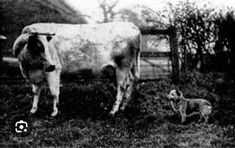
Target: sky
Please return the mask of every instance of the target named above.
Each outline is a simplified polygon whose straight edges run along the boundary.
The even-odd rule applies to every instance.
[[[83,14],[90,17],[87,18],[87,19],[89,23],[93,23],[102,20],[102,13],[98,6],[98,1],[102,1],[100,0],[66,0],[68,4],[72,6],[75,10],[78,10]],[[119,9],[131,7],[135,5],[144,5],[154,10],[160,10],[164,8],[167,4],[169,2],[173,3],[174,4],[181,0],[119,0],[119,1],[115,10],[116,11],[121,10]],[[196,4],[201,5],[206,3],[208,4],[209,2],[210,6],[211,6],[217,9],[224,9],[231,6],[235,8],[235,0],[196,0]],[[195,0],[188,0],[191,1],[195,1]],[[111,1],[113,0],[109,0],[107,1]]]

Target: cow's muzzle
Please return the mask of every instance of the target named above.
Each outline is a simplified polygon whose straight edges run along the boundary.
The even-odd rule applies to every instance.
[[[51,72],[55,70],[55,65],[50,65],[45,68],[45,72]]]

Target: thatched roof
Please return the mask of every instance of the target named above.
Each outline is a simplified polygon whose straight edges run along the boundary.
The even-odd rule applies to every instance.
[[[82,23],[86,23],[86,21],[81,13],[76,10],[76,11],[65,2],[65,0],[36,0],[43,5],[55,10],[56,10],[60,13],[63,18],[67,19],[69,23],[77,23],[81,24]]]
[[[8,38],[6,42],[4,43],[5,45],[1,47],[0,48],[5,50],[6,51],[12,48],[13,43],[14,41],[21,32],[22,28],[30,24],[40,22],[44,22],[67,23],[74,23],[83,24],[87,22],[79,12],[74,10],[63,0],[0,0],[0,18],[1,22],[0,27],[0,33]],[[9,53],[11,52],[10,50]]]

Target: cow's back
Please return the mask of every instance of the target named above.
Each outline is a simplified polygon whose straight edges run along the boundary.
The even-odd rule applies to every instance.
[[[55,34],[55,35],[49,43],[49,49],[52,55],[52,59],[57,60],[54,62],[62,67],[62,71],[70,72],[72,73],[79,70],[84,68],[99,69],[104,65],[113,61],[113,56],[122,55],[128,56],[130,51],[129,46],[129,42],[135,42],[136,46],[139,46],[139,42],[138,37],[140,36],[140,32],[138,28],[133,23],[123,22],[112,22],[114,23],[94,24],[66,24],[44,23],[40,23],[34,24],[27,26],[23,29],[22,33],[31,33],[33,32]]]
[[[22,30],[22,33],[30,33],[34,32],[45,33],[53,34],[54,33],[59,36],[63,36],[67,37],[72,36],[80,36],[83,38],[87,38],[91,40],[93,39],[94,42],[98,42],[111,41],[120,39],[125,39],[138,35],[140,32],[137,26],[136,27],[133,23],[127,22],[111,22],[113,23],[93,24],[67,24],[47,23],[38,23],[27,26]]]

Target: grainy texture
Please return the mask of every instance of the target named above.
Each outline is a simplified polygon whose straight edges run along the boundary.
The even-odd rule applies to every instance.
[[[56,116],[58,112],[57,104],[59,103],[60,86],[60,78],[63,73],[75,74],[76,75],[83,71],[89,71],[95,76],[105,74],[108,68],[114,73],[113,78],[117,86],[116,100],[110,113],[113,115],[120,110],[124,110],[131,97],[134,86],[134,82],[139,78],[140,72],[140,53],[141,35],[138,27],[129,22],[110,22],[112,23],[76,25],[72,24],[42,23],[37,23],[27,26],[22,30],[22,34],[17,38],[13,46],[14,55],[18,58],[19,64],[23,75],[32,85],[32,90],[34,94],[34,99],[31,110],[30,112],[34,114],[37,110],[39,97],[43,80],[47,83],[54,98],[52,116]]]
[[[0,146],[7,147],[5,146],[56,147],[161,147],[235,147],[234,138],[235,133],[234,128],[234,110],[235,102],[231,99],[234,89],[225,90],[222,96],[224,104],[219,103],[220,98],[217,92],[212,93],[209,89],[218,87],[212,85],[215,79],[220,75],[212,74],[203,75],[194,73],[185,75],[179,86],[185,93],[185,96],[190,97],[199,96],[211,101],[214,108],[209,124],[199,124],[190,121],[183,126],[180,122],[180,118],[175,115],[172,111],[169,103],[164,98],[167,93],[172,89],[176,87],[170,80],[151,81],[141,82],[133,100],[129,104],[126,111],[118,115],[114,118],[109,118],[107,114],[113,103],[115,89],[113,84],[107,81],[102,82],[98,81],[76,81],[74,78],[73,81],[63,80],[61,91],[60,114],[55,118],[50,118],[49,115],[51,111],[50,104],[53,102],[50,100],[48,88],[44,88],[42,92],[42,98],[39,104],[40,111],[34,116],[30,117],[33,126],[31,134],[26,137],[17,137],[11,133],[11,128],[10,123],[16,116],[23,115],[27,115],[30,107],[30,103],[32,98],[30,86],[25,82],[10,84],[6,81],[0,84],[0,94],[2,94],[0,102],[0,126],[1,130],[0,135]],[[13,77],[10,78],[4,77],[10,81]]]

